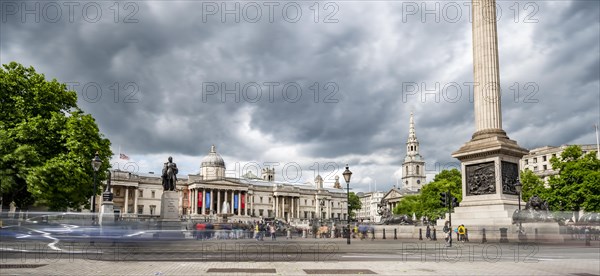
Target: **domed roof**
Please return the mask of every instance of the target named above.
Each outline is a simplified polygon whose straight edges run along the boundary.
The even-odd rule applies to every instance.
[[[201,166],[202,167],[225,167],[225,163],[223,159],[216,151],[216,149],[214,145],[212,145],[210,151],[208,155],[202,159]]]

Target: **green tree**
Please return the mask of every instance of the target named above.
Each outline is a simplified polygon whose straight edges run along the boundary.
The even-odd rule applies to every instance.
[[[421,200],[421,196],[419,195],[408,195],[404,197],[400,200],[400,201],[396,206],[393,211],[394,214],[402,214],[412,216],[413,212],[414,213],[418,216],[422,216]]]
[[[356,216],[354,211],[362,208],[362,205],[359,197],[354,192],[350,192],[349,195],[349,200],[350,208],[349,206],[350,212],[350,216],[351,218],[355,218]]]
[[[441,206],[440,197],[440,193],[450,191],[452,196],[456,197],[459,202],[462,200],[462,179],[460,171],[456,169],[450,170],[443,170],[435,176],[433,181],[423,186],[419,195],[409,196],[403,198],[394,210],[394,214],[402,214],[411,215],[414,213],[419,217],[426,216],[430,219],[434,219],[439,217],[443,217],[447,211],[447,207]],[[402,202],[408,199],[406,203]]]
[[[0,193],[4,210],[13,200],[18,208],[25,209],[35,202],[48,206],[52,210],[63,210],[67,208],[78,208],[82,205],[89,206],[88,200],[93,193],[93,171],[90,162],[97,150],[103,162],[100,170],[104,172],[109,166],[109,158],[112,154],[109,140],[103,137],[91,115],[84,113],[77,105],[77,92],[67,90],[66,85],[60,83],[55,79],[48,81],[43,74],[37,73],[33,67],[27,68],[15,62],[3,65],[0,69]],[[106,176],[101,173],[97,176],[101,182]]]
[[[550,160],[553,170],[559,170],[559,175],[550,177],[549,182],[550,188],[548,194],[548,201],[552,210],[567,211],[578,211],[583,210],[589,212],[600,212],[600,164],[595,151],[589,153],[584,155],[580,147],[576,145],[568,146],[561,154],[560,157],[554,157]]]
[[[524,202],[527,202],[533,195],[537,195],[544,200],[548,200],[548,192],[544,185],[544,182],[536,175],[531,171],[531,170],[527,169],[523,171],[522,170],[520,176],[520,180],[523,186],[522,187],[521,197]]]

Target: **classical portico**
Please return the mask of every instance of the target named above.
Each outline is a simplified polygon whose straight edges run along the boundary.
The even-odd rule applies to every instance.
[[[248,192],[247,188],[241,187],[221,187],[218,182],[211,185],[195,184],[190,185],[190,194],[191,200],[190,213],[193,215],[227,215],[246,216],[248,213]],[[227,202],[229,207],[227,212],[223,212],[223,203]]]

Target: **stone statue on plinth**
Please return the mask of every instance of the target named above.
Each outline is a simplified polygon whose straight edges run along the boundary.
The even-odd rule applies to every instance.
[[[177,178],[176,175],[178,173],[178,169],[175,162],[174,164],[172,161],[172,157],[168,157],[168,162],[164,163],[163,169],[162,172],[162,183],[164,191],[175,191]]]

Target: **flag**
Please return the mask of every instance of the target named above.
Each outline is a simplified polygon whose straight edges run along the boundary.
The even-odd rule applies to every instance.
[[[126,155],[122,153],[120,153],[120,159],[129,160],[129,157]]]

